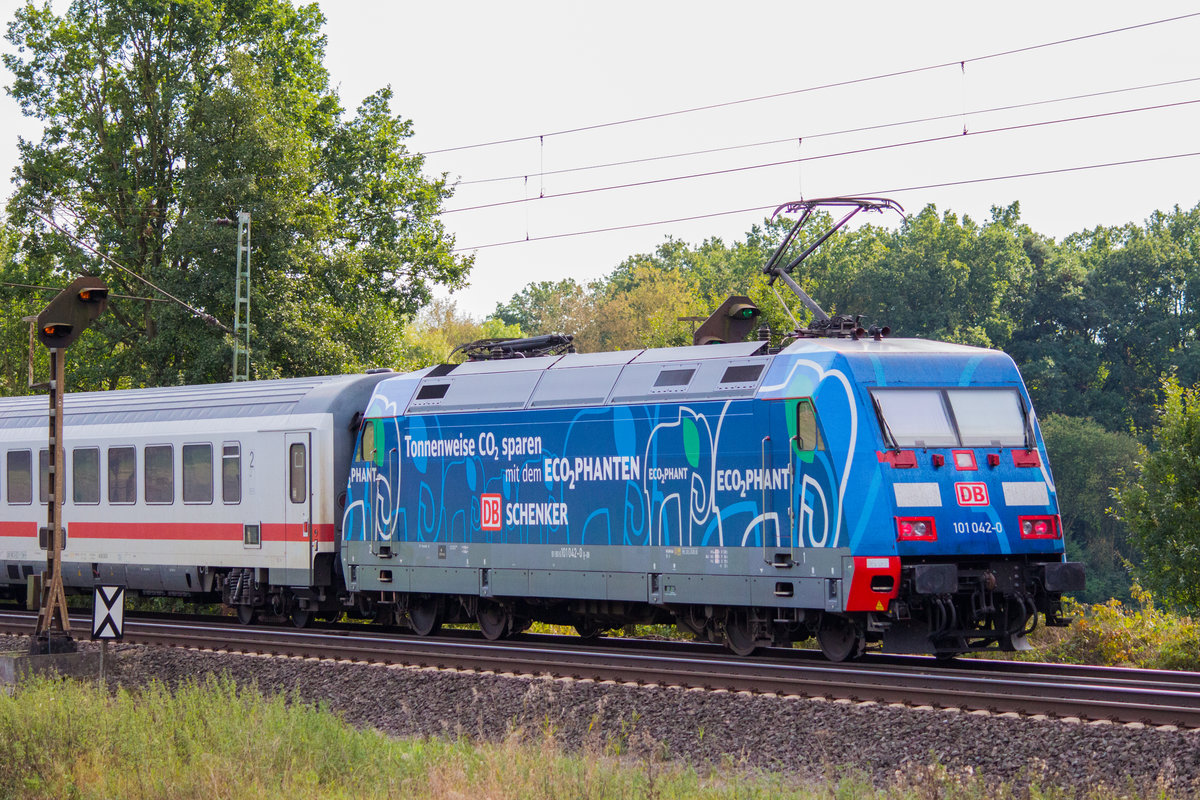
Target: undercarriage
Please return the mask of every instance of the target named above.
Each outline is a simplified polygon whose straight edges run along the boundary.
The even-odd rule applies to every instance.
[[[1051,627],[1068,625],[1062,614],[1062,593],[1082,590],[1084,582],[1082,565],[1072,562],[1044,562],[994,559],[977,561],[909,563],[902,567],[899,593],[886,614],[871,615],[868,626],[882,642],[884,653],[933,653],[942,657],[980,650],[1016,651],[1031,648],[1026,639],[1042,620]]]

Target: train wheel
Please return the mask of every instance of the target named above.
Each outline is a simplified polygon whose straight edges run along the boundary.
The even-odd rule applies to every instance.
[[[829,661],[840,662],[860,658],[865,648],[865,639],[851,620],[845,617],[833,614],[823,614],[816,635],[817,640],[822,652]]]
[[[740,656],[750,656],[756,651],[757,647],[754,631],[754,627],[748,611],[731,611],[724,626],[724,644],[731,651]]]
[[[305,628],[309,626],[313,619],[313,613],[311,609],[297,607],[291,611],[290,617],[293,624],[296,628]]]
[[[512,623],[512,615],[504,606],[499,603],[481,600],[476,615],[476,620],[481,632],[486,639],[493,641],[504,638],[509,634]]]
[[[603,630],[599,624],[592,620],[583,619],[575,622],[573,626],[579,636],[584,639],[594,639],[599,638]]]
[[[410,601],[408,611],[409,620],[412,628],[419,636],[429,636],[439,632],[443,619],[442,604],[439,598],[426,596],[424,597],[413,597]]]
[[[246,604],[240,604],[236,606],[237,618],[240,624],[245,625],[253,624],[257,615],[256,610],[253,606]]]

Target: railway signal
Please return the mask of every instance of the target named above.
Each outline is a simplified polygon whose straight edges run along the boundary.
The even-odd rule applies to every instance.
[[[698,345],[737,342],[743,341],[753,328],[761,313],[748,296],[731,296],[693,333],[693,344]]]
[[[62,581],[62,554],[65,544],[65,529],[62,522],[65,456],[63,441],[63,402],[66,348],[106,309],[109,291],[101,279],[81,276],[56,296],[36,318],[37,339],[50,350],[48,475],[49,483],[46,536],[47,568],[44,575],[37,624],[30,651],[36,654],[74,650]]]
[[[108,297],[108,289],[100,279],[92,277],[80,277],[55,297],[45,309],[37,315],[37,335],[40,343],[52,350],[66,348],[106,309]]]

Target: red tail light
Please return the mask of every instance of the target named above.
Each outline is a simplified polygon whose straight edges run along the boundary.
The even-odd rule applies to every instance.
[[[937,537],[934,519],[929,517],[897,517],[897,541],[936,541]]]
[[[1061,538],[1061,524],[1057,515],[1044,515],[1042,516],[1022,516],[1018,518],[1021,538],[1026,539],[1054,539]]]

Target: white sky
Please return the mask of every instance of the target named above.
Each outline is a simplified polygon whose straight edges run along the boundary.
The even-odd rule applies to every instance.
[[[961,116],[967,111],[1200,77],[1200,16],[1001,58],[971,61],[985,55],[1190,13],[1197,7],[1187,2],[1008,2],[833,3],[618,0],[600,4],[572,2],[384,2],[380,0],[326,0],[327,65],[349,114],[369,92],[391,83],[396,112],[414,121],[416,152],[531,135],[787,91],[966,59],[967,65],[714,110],[507,145],[429,155],[427,170],[463,180],[528,174],[530,180],[460,186],[447,209],[871,147],[983,129],[1200,99],[1200,82],[996,113]],[[1142,222],[1153,210],[1200,203],[1200,157],[965,186],[899,191],[906,187],[1200,151],[1200,103],[1186,106],[986,135],[648,186],[445,215],[445,223],[463,247],[763,206],[805,197],[884,192],[913,212],[928,204],[986,220],[990,207],[1020,200],[1024,222],[1055,238],[1096,225]],[[461,309],[482,317],[531,281],[574,277],[582,282],[604,275],[629,255],[653,250],[668,235],[694,243],[712,235],[736,242],[764,211],[654,227],[479,249],[469,289],[454,295]],[[539,178],[537,172],[777,139],[784,144]],[[17,134],[36,132],[6,95],[0,102],[0,170],[10,172]],[[940,122],[822,138],[820,133],[945,114],[957,116]],[[0,0],[0,15],[9,20],[17,2]]]

